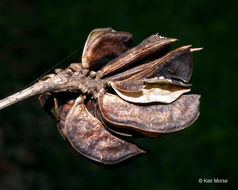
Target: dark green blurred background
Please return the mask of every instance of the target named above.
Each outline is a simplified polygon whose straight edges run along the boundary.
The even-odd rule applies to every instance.
[[[127,164],[114,168],[103,168],[75,153],[61,137],[53,121],[41,108],[36,97],[27,100],[0,111],[0,190],[6,190],[48,190],[55,189],[59,190],[92,189],[134,189],[139,190],[146,189],[150,190],[159,189],[165,190],[174,189],[238,189],[237,181],[238,177],[237,154],[237,129],[238,125],[237,102],[238,93],[237,86],[237,73],[238,65],[237,46],[238,42],[237,38],[238,10],[237,1],[228,1],[203,0],[197,1],[185,0],[181,1],[169,0],[131,1],[122,0],[113,2],[109,1],[90,0],[86,1],[74,0],[69,1],[65,0],[52,1],[42,0],[30,1],[0,0],[0,97],[2,98],[23,88],[76,49],[81,47],[80,51],[59,66],[65,68],[69,63],[79,61],[84,43],[89,32],[94,28],[110,26],[117,30],[127,31],[134,34],[134,44],[138,43],[148,36],[157,33],[169,37],[174,37],[180,39],[173,47],[190,44],[196,47],[204,47],[203,51],[194,53],[194,70],[192,80],[193,85],[192,92],[202,94],[200,116],[196,123],[189,128],[179,133],[170,134],[157,139],[141,138],[133,140],[148,150],[149,154],[143,155]],[[228,184],[198,184],[198,178],[213,178],[228,179]]]

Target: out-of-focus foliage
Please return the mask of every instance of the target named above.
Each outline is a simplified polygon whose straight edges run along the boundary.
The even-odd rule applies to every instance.
[[[156,139],[140,138],[136,139],[145,149],[152,150],[147,154],[141,156],[137,159],[115,168],[105,168],[90,161],[75,153],[61,137],[53,121],[40,107],[37,98],[32,98],[0,111],[0,189],[12,190],[31,189],[35,190],[98,189],[151,189],[210,189],[236,189],[238,176],[237,151],[238,142],[237,137],[237,108],[238,104],[237,75],[238,66],[237,45],[237,12],[238,6],[236,1],[218,1],[212,0],[188,1],[184,0],[180,1],[171,0],[163,1],[154,0],[148,1],[110,1],[88,0],[83,1],[75,0],[68,1],[64,0],[53,1],[39,0],[33,1],[1,0],[0,8],[0,98],[4,97],[23,88],[76,49],[81,47],[80,51],[59,66],[65,68],[69,63],[79,61],[87,35],[93,28],[110,26],[117,30],[127,31],[134,34],[134,45],[148,36],[157,32],[161,35],[181,39],[173,47],[186,44],[191,44],[195,47],[204,47],[204,51],[194,53],[194,70],[192,80],[194,93],[202,94],[200,116],[195,124],[183,132],[167,135]],[[228,184],[198,184],[198,178],[221,178],[229,180]]]

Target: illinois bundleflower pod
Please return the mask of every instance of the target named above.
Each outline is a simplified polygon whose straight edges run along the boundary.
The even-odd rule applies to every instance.
[[[89,35],[85,44],[82,56],[81,63],[72,63],[64,70],[56,69],[55,73],[47,75],[33,85],[19,92],[0,101],[0,109],[27,98],[35,95],[39,95],[39,100],[41,105],[54,119],[61,134],[77,152],[94,161],[105,164],[115,164],[145,152],[129,141],[129,139],[137,135],[152,137],[157,137],[164,134],[179,131],[188,127],[198,118],[199,114],[200,95],[194,94],[187,94],[191,89],[190,79],[192,75],[193,66],[192,57],[192,52],[202,49],[200,48],[193,48],[189,45],[185,46],[169,51],[170,44],[177,40],[173,38],[168,38],[157,35],[151,35],[135,47],[130,48],[132,40],[132,34],[125,32],[120,32],[116,31],[111,28],[99,28],[92,31]]]

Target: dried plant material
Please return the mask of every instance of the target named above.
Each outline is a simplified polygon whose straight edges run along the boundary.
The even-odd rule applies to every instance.
[[[193,66],[191,52],[191,47],[190,45],[188,46],[184,46],[174,50],[169,53],[163,58],[162,59],[161,63],[156,65],[155,71],[157,71],[152,75],[155,76],[163,76],[168,79],[173,79],[180,80],[184,82],[189,82],[190,79],[192,75]]]
[[[141,153],[144,153],[144,151],[140,150],[136,145],[129,143],[112,135],[103,127],[102,123],[90,114],[86,109],[83,103],[83,98],[79,96],[76,100],[73,106],[67,116],[65,124],[68,139],[70,143],[78,152],[91,159],[101,163],[108,164],[113,164],[117,163],[134,156]]]
[[[109,28],[105,28],[107,29],[102,29],[91,32],[88,38],[86,45],[85,45],[82,57],[82,64],[83,68],[89,69],[93,67],[95,67],[95,65],[98,61],[107,56],[113,57],[117,57],[118,56],[129,48],[130,45],[132,40],[132,34],[125,32],[118,32]]]
[[[143,59],[156,52],[158,53],[160,51],[164,50],[164,48],[168,48],[169,44],[176,41],[176,39],[162,37],[158,35],[152,35],[146,39],[137,46],[127,51],[119,56],[119,57],[112,60],[104,67],[101,69],[101,73],[99,73],[103,76],[105,76],[121,69],[126,68],[131,64],[141,59]]]
[[[177,80],[169,79],[167,77],[167,79],[162,76],[158,77],[157,77],[146,79],[142,79],[142,83],[143,82],[146,84],[162,84],[175,85],[185,87],[189,87],[193,86],[191,84],[182,82]]]
[[[51,94],[47,93],[39,96],[39,100],[41,105],[48,114],[57,122],[57,126],[60,133],[64,139],[67,139],[67,137],[65,129],[65,121],[67,116],[73,105],[75,100],[71,97],[65,96],[65,94]],[[59,105],[59,101],[60,101],[62,100],[64,101],[62,105]]]
[[[114,127],[114,126],[108,123],[106,123],[101,115],[101,114],[98,104],[95,112],[96,114],[95,118],[96,116],[96,118],[101,121],[105,128],[109,130],[112,134],[115,134],[121,136],[127,137],[131,137],[135,136],[135,133],[133,131],[123,128],[125,129],[117,128],[119,127]]]
[[[67,139],[67,134],[65,125],[66,119],[75,102],[75,100],[68,100],[66,103],[59,108],[59,119],[57,123],[57,126],[60,132],[64,139]]]
[[[142,71],[147,69],[151,67],[151,63],[150,62],[148,63],[142,64],[138,66],[132,68],[120,73],[107,77],[106,77],[102,80],[109,81],[119,81],[123,80],[128,79],[134,75],[136,75],[138,73],[142,72]]]
[[[96,38],[100,35],[106,32],[112,32],[116,30],[114,30],[110,27],[106,27],[108,28],[97,28],[92,30],[89,34],[85,43],[83,51],[83,55],[85,53],[86,49],[88,49],[89,44]]]
[[[193,69],[191,54],[190,49],[188,49],[192,46],[183,46],[172,51],[160,58],[147,63],[149,65],[143,68],[145,69],[141,71],[127,79],[125,80],[128,81],[136,81],[142,79],[147,79],[156,77],[160,78],[161,77],[168,79],[172,79],[187,82],[189,81],[192,73],[192,67]]]
[[[74,63],[70,65],[65,69],[55,69],[55,73],[47,75],[42,78],[37,83],[0,101],[0,110],[17,102],[35,95],[39,95],[40,104],[48,114],[50,114],[56,122],[58,128],[64,139],[68,141],[76,151],[90,159],[103,164],[115,164],[145,152],[123,138],[128,137],[134,137],[140,135],[151,137],[157,137],[164,134],[181,130],[191,125],[199,116],[199,103],[200,95],[182,95],[189,92],[191,87],[188,83],[191,77],[193,68],[192,57],[191,53],[203,49],[201,48],[191,48],[191,46],[184,46],[168,52],[170,44],[177,39],[162,37],[158,35],[152,35],[135,47],[128,50],[130,44],[132,39],[132,34],[125,32],[118,32],[110,28],[100,28],[92,31],[89,35],[84,48],[82,58],[82,63]],[[107,93],[111,92],[115,94]]]
[[[132,91],[125,90],[121,88],[118,88],[115,83],[111,83],[111,85],[117,94],[119,96],[125,100],[130,102],[139,103],[148,103],[157,102],[166,103],[170,103],[174,101],[183,94],[190,91],[190,88],[185,87],[176,85],[171,82],[172,83],[151,83],[153,84],[148,83],[139,86],[143,86],[138,90],[136,92],[133,88]],[[133,87],[133,85],[136,85],[136,83],[132,83],[128,86]]]
[[[124,128],[134,130],[142,134],[150,137],[154,137],[163,134],[182,130],[192,124],[196,120],[199,115],[199,103],[200,95],[184,95],[171,104],[150,104],[148,105],[134,104],[127,102],[115,95],[108,93],[102,93],[99,97],[99,105],[102,116],[104,120],[111,124],[120,128]]]

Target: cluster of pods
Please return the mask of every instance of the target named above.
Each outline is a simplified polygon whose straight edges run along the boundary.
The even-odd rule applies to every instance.
[[[193,48],[189,45],[178,48],[169,52],[170,44],[177,39],[163,37],[156,34],[147,38],[138,45],[130,49],[132,38],[132,34],[125,32],[120,32],[116,31],[111,28],[101,28],[99,29],[94,29],[89,35],[84,48],[82,56],[82,63],[75,63],[66,68],[73,73],[78,73],[81,78],[78,84],[78,90],[64,90],[64,92],[53,92],[41,94],[39,98],[41,104],[48,113],[56,120],[58,128],[62,135],[76,151],[88,158],[97,162],[105,164],[115,164],[145,152],[127,139],[137,136],[157,137],[165,134],[182,130],[191,125],[199,117],[199,103],[200,95],[192,94],[188,94],[191,88],[189,81],[191,77],[193,68],[192,58],[191,53],[201,49],[199,48]],[[62,72],[60,69],[55,72]]]

